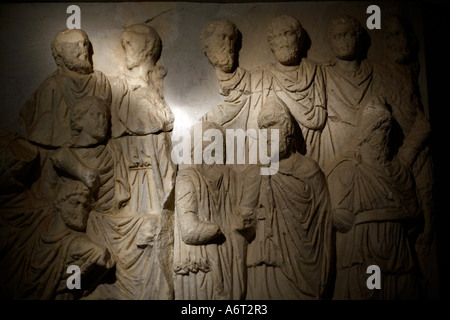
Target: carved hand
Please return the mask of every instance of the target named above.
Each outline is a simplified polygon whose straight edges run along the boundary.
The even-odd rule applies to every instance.
[[[143,217],[144,221],[140,227],[135,241],[137,246],[140,248],[144,248],[147,246],[153,246],[156,239],[161,229],[161,222],[160,217],[154,214],[148,214]]]
[[[234,230],[241,231],[247,230],[255,225],[255,222],[254,215],[249,216],[245,216],[239,213],[234,213],[233,216],[232,223],[232,227]]]
[[[182,237],[183,242],[187,244],[194,245],[199,245],[204,244],[216,238],[222,233],[220,229],[219,225],[213,222],[202,221],[195,218],[191,219],[185,217],[184,219],[180,219],[181,224],[180,228],[180,232]]]
[[[106,247],[97,246],[95,249],[93,259],[94,257],[94,260],[98,266],[103,267],[107,269],[111,269],[115,264],[115,261]]]
[[[287,93],[282,90],[276,93],[279,98],[286,104],[295,120],[307,128],[313,130],[318,130],[322,129],[325,124],[327,114],[326,110],[323,106],[317,105],[306,106],[294,99]]]

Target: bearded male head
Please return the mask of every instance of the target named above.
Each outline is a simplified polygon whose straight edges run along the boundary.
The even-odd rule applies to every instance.
[[[295,17],[284,15],[274,18],[269,25],[267,31],[269,46],[278,62],[287,66],[298,65],[300,60],[300,51],[303,40],[303,29],[299,21]]]
[[[83,30],[77,29],[66,29],[56,34],[51,46],[53,56],[58,67],[61,70],[65,68],[80,74],[89,74],[93,72],[93,67],[89,57],[90,43],[89,38]]]
[[[200,38],[203,50],[209,61],[215,68],[226,73],[233,72],[235,65],[235,46],[238,35],[237,27],[230,21],[226,19],[213,19],[215,20],[208,21],[202,29]]]

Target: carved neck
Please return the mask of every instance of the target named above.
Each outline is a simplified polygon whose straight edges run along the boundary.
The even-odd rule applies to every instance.
[[[216,75],[220,81],[220,79],[225,79],[229,78],[235,74],[237,70],[237,68],[236,68],[229,72],[225,72],[219,68],[215,68],[216,74]]]
[[[359,60],[358,59],[352,60],[347,60],[337,59],[336,63],[336,67],[341,70],[345,72],[352,72],[357,71],[360,67],[361,64]]]
[[[299,66],[299,64],[291,65],[284,65],[278,61],[276,63],[276,68],[280,70],[281,71],[286,71],[284,72],[296,70]]]
[[[150,63],[145,63],[128,70],[127,71],[127,77],[130,83],[136,85],[140,85],[144,87],[148,86],[150,82],[150,72],[154,69],[154,65]]]

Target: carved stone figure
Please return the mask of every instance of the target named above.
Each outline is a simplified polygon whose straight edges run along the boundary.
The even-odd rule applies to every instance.
[[[122,156],[122,164],[116,164],[116,174],[121,175],[120,180],[130,186],[130,199],[120,210],[119,214],[96,213],[92,215],[91,226],[88,233],[98,241],[108,246],[117,259],[116,270],[116,282],[109,284],[103,284],[88,298],[93,299],[169,299],[173,297],[172,273],[171,274],[172,226],[174,200],[172,195],[176,169],[170,158],[171,143],[170,136],[174,119],[171,111],[164,101],[162,89],[162,79],[165,74],[164,68],[157,63],[161,52],[161,39],[154,29],[144,24],[127,26],[121,36],[121,43],[125,53],[127,73],[111,80],[113,95],[111,111],[112,129],[112,140]]]
[[[303,141],[299,141],[307,155],[317,160],[320,131],[324,126],[326,118],[325,95],[322,72],[316,63],[301,56],[305,37],[305,31],[298,20],[291,16],[280,16],[273,19],[268,26],[267,35],[270,48],[278,62],[268,64],[256,70],[251,73],[251,105],[247,128],[258,129],[257,119],[262,106],[271,94],[275,94],[284,102],[299,125],[301,130],[301,137]]]
[[[5,291],[9,297],[39,299],[47,299],[80,296],[79,294],[63,294],[67,288],[64,280],[67,276],[66,271],[67,265],[74,264],[81,267],[82,277],[93,271],[96,264],[105,269],[111,268],[113,263],[106,248],[96,244],[89,239],[84,232],[89,211],[91,207],[91,198],[95,200],[100,181],[97,171],[83,167],[69,168],[73,164],[78,165],[73,159],[55,170],[54,163],[50,159],[69,147],[90,146],[106,139],[107,123],[92,123],[93,118],[99,120],[93,113],[91,121],[81,133],[80,138],[76,144],[72,135],[71,110],[89,96],[95,96],[104,101],[103,114],[107,111],[112,97],[109,82],[101,72],[93,70],[91,61],[89,40],[84,30],[62,30],[56,35],[52,45],[53,56],[57,65],[57,71],[47,78],[41,86],[27,102],[21,111],[20,116],[24,129],[24,139],[19,136],[13,139],[19,144],[7,146],[6,163],[2,164],[3,178],[18,185],[16,194],[7,189],[2,195],[2,264],[2,280],[7,282]],[[96,284],[98,274],[91,281],[87,276],[84,289],[92,289],[91,285]],[[79,179],[83,182],[73,181],[67,177]]]
[[[216,74],[220,84],[220,93],[225,96],[224,102],[214,108],[203,117],[203,121],[211,121],[220,124],[225,128],[246,129],[246,123],[248,116],[248,95],[250,92],[250,75],[248,71],[238,66],[237,55],[237,45],[240,38],[240,34],[235,24],[227,19],[214,19],[207,22],[202,29],[200,38],[205,55],[216,70]]]
[[[327,100],[327,119],[326,124],[322,131],[320,143],[319,165],[324,168],[327,162],[347,149],[353,137],[360,118],[362,108],[373,98],[373,66],[364,58],[367,42],[367,36],[360,22],[354,18],[347,15],[340,15],[332,20],[328,29],[328,37],[331,48],[336,57],[335,61],[322,67],[325,81]]]
[[[226,165],[216,164],[209,165],[204,163],[188,165],[179,171],[176,184],[176,207],[174,253],[174,273],[175,299],[195,299],[208,300],[243,299],[245,292],[245,264],[243,237],[234,230],[236,216],[234,212],[235,191],[230,169]],[[214,123],[202,122],[202,132],[212,128],[222,132],[221,127]],[[207,147],[203,142],[203,148]]]
[[[160,59],[162,52],[168,53],[166,63],[178,68],[168,91],[177,102],[186,88],[182,81],[194,84],[205,75],[202,66],[180,66],[181,58],[195,46],[178,46],[189,42],[196,24],[181,26],[177,22],[204,19],[196,5],[164,6],[154,5],[159,14],[141,24],[127,25],[119,37],[126,70],[109,78],[92,66],[93,48],[85,31],[71,28],[57,33],[50,46],[57,67],[34,92],[20,111],[21,133],[0,131],[0,299],[168,300],[173,299],[211,300],[400,299],[432,299],[438,297],[437,235],[434,231],[433,170],[430,143],[430,123],[422,96],[424,76],[418,77],[423,59],[413,28],[402,19],[383,17],[379,37],[384,36],[384,50],[370,52],[377,64],[366,58],[371,39],[361,23],[349,15],[339,15],[326,27],[320,23],[332,9],[324,10],[311,25],[311,36],[326,30],[333,61],[321,64],[312,60],[324,47],[320,37],[313,39],[314,49],[306,56],[311,43],[307,32],[298,19],[288,14],[273,18],[265,30],[260,27],[272,5],[247,7],[248,14],[229,14],[232,6],[217,13],[231,17],[208,20],[198,34],[206,60],[214,69],[222,102],[201,117],[201,137],[195,135],[192,147],[196,159],[199,144],[203,163],[174,165],[171,152],[184,161],[189,148],[184,142],[172,150],[174,115],[163,94],[163,81],[167,72]],[[188,119],[216,98],[196,87],[186,95],[185,108],[175,108]],[[14,107],[14,93],[26,92],[22,70],[14,75],[13,62],[5,74],[13,80],[0,95],[6,97],[3,108]],[[68,290],[68,266],[80,267],[81,290]],[[367,288],[368,266],[380,267],[381,290]],[[118,55],[96,50],[97,58],[112,75]],[[169,51],[162,51],[162,40],[155,29],[146,24],[158,17],[168,17],[156,23],[167,36]],[[278,132],[279,144],[267,141],[272,158],[265,156],[261,129],[267,129],[269,139]],[[241,46],[248,35],[250,44],[267,38],[269,61],[264,52],[254,53],[260,46]],[[303,16],[314,13],[316,6],[292,4],[292,12],[304,7]],[[253,59],[257,68],[248,69],[239,62],[239,54],[244,60]],[[109,46],[107,30],[98,30],[97,39],[104,32],[104,50]],[[207,150],[213,158],[228,164],[205,162]],[[208,130],[219,132],[223,140],[203,134]],[[242,39],[239,23],[252,31]],[[417,18],[414,8],[404,13],[411,19]],[[10,46],[6,55],[17,54],[17,46]],[[201,98],[205,105],[190,105]],[[226,158],[234,151],[234,163]],[[223,143],[223,149],[211,149]],[[179,8],[188,10],[180,16]]]
[[[415,121],[416,115],[418,111],[423,111],[417,79],[419,71],[419,67],[417,61],[417,53],[418,45],[414,35],[400,18],[393,17],[385,20],[384,37],[384,47],[387,58],[381,65],[374,65],[380,70],[374,74],[376,75],[376,84],[381,87],[379,90],[383,97],[392,109],[392,114],[395,120],[400,127],[402,132],[399,133],[401,138],[408,134]]]
[[[132,198],[130,204],[130,210],[139,214],[156,213],[160,214],[165,199],[173,187],[175,167],[172,163],[170,157],[170,132],[173,127],[174,118],[170,109],[164,101],[162,89],[162,80],[166,72],[158,62],[161,50],[161,39],[154,29],[144,24],[138,24],[127,27],[122,33],[121,41],[125,54],[128,69],[126,74],[111,80],[113,88],[112,119],[112,137],[120,142],[129,168],[129,177],[132,188]]]
[[[111,212],[116,213],[130,198],[130,189],[127,177],[127,171],[123,159],[123,155],[114,140],[106,140],[110,121],[109,109],[105,102],[98,97],[88,96],[82,99],[71,108],[70,119],[72,134],[71,147],[62,147],[53,152],[50,158],[56,169],[78,179],[91,188],[98,189],[96,195],[96,203],[92,209],[98,212]]]
[[[114,165],[120,158],[111,143],[106,144],[107,132],[109,125],[109,109],[105,101],[97,97],[86,96],[72,106],[69,115],[72,138],[69,143],[70,147],[62,147],[52,152],[49,157],[58,176],[58,190],[53,201],[53,208],[36,200],[26,187],[23,193],[26,197],[19,207],[11,206],[11,200],[3,216],[8,217],[2,225],[5,229],[5,247],[9,254],[5,258],[9,268],[14,267],[5,274],[21,284],[19,285],[12,283],[17,289],[17,296],[35,299],[78,298],[89,293],[101,279],[106,270],[114,266],[114,260],[106,247],[94,243],[85,233],[90,209],[98,212],[115,211],[129,199],[129,187],[117,177]],[[64,280],[67,276],[66,269],[71,263],[80,267],[83,280],[83,291],[69,291]],[[96,271],[94,276],[90,275],[94,264],[99,264],[104,270],[100,272]],[[19,258],[21,253],[30,256],[30,261]],[[10,276],[14,269],[20,270],[16,275]],[[12,235],[13,230],[22,236]],[[11,264],[11,259],[17,260],[16,264]],[[68,229],[77,230],[76,234]],[[22,154],[15,151],[16,156]],[[23,147],[22,152],[28,150]]]
[[[18,212],[2,212],[1,219],[2,250],[1,269],[2,298],[12,299],[71,299],[78,298],[92,290],[93,286],[108,270],[114,266],[114,260],[107,249],[95,243],[86,236],[85,229],[92,201],[92,191],[80,181],[62,178],[59,190],[55,199],[53,207],[31,208],[26,211]],[[69,275],[66,271],[69,265],[75,265],[80,268],[83,285],[82,290],[69,291],[66,280]]]
[[[396,125],[393,130],[397,129],[391,136],[395,139],[391,147],[395,152],[403,142],[404,137],[409,135],[417,119],[425,117],[418,82],[419,67],[418,60],[418,43],[410,25],[400,17],[391,17],[385,19],[383,30],[384,34],[384,47],[388,59],[380,65],[376,65],[379,71],[375,73],[375,82],[382,97],[382,102],[389,104]],[[432,189],[433,179],[431,151],[427,139],[423,139],[420,151],[412,165],[412,170],[418,196],[419,204],[423,211],[425,220],[422,230],[418,230],[418,237],[416,243],[416,248],[421,268],[425,279],[424,286],[429,287],[430,279],[437,270],[432,270],[432,263],[433,259],[430,254],[433,238],[433,222],[434,218]]]
[[[246,299],[317,299],[330,297],[331,271],[334,261],[334,246],[332,234],[332,220],[329,195],[324,174],[315,161],[301,154],[296,150],[294,140],[294,121],[284,102],[277,97],[271,97],[265,101],[258,119],[259,127],[270,130],[279,130],[279,170],[273,175],[261,176],[258,167],[250,167],[245,172],[242,196],[239,203],[239,211],[244,223],[240,229],[246,231],[249,242],[247,250],[248,282]]]
[[[109,106],[111,99],[111,91],[109,83],[104,74],[94,69],[90,60],[90,44],[88,36],[82,29],[66,29],[55,36],[51,46],[53,56],[57,65],[57,71],[48,77],[27,102],[21,111],[20,116],[25,132],[25,137],[29,140],[44,146],[57,147],[67,145],[71,138],[69,113],[72,106],[85,96],[96,96],[106,101]]]
[[[45,80],[25,104],[21,111],[19,116],[23,129],[25,138],[38,146],[40,155],[40,177],[39,182],[33,185],[33,192],[38,199],[52,203],[58,188],[58,176],[54,171],[52,163],[48,159],[55,149],[62,146],[70,146],[72,139],[70,119],[70,108],[86,96],[96,96],[104,100],[109,107],[111,100],[111,90],[109,82],[105,75],[101,72],[93,69],[90,53],[90,44],[88,36],[82,29],[67,29],[57,33],[51,45],[53,56],[57,65],[57,70]]]
[[[337,157],[326,170],[332,205],[334,224],[337,230],[336,239],[337,271],[334,298],[339,299],[419,299],[418,275],[417,262],[413,244],[410,243],[409,232],[419,225],[422,217],[417,203],[414,181],[410,168],[422,142],[429,132],[429,125],[425,118],[417,119],[411,132],[406,138],[397,155],[390,161],[389,156],[388,138],[392,123],[392,115],[383,105],[369,103],[362,113],[361,121],[356,132],[353,148]],[[365,271],[371,265],[377,265],[380,269],[381,290],[369,290],[366,284],[368,276]]]
[[[235,45],[238,35],[238,30],[234,23],[226,19],[214,19],[207,22],[203,28],[202,27],[200,38],[204,53],[218,74],[223,73],[231,73],[237,68],[235,58]],[[221,88],[226,92],[229,88],[225,87]]]

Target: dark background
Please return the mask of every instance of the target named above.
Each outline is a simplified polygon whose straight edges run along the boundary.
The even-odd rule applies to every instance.
[[[450,39],[449,17],[450,11],[450,1],[422,1],[424,22],[425,47],[427,70],[427,81],[430,111],[430,119],[432,130],[432,150],[434,162],[435,194],[434,199],[436,207],[436,223],[440,286],[440,298],[447,300],[450,296],[449,288],[450,282],[450,264],[449,260],[450,252],[450,222],[447,201],[449,188],[447,187],[449,167],[447,163],[448,154],[449,120],[449,78],[450,74],[448,54],[446,42]]]

